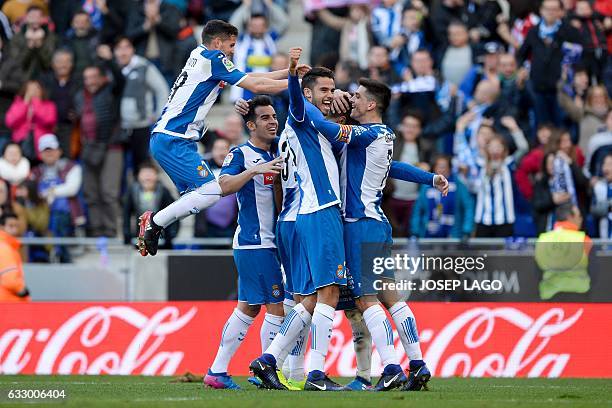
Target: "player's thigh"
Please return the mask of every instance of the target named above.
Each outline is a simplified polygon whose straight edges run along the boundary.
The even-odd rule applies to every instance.
[[[296,224],[297,231],[304,253],[308,260],[308,264],[314,285],[318,289],[330,285],[346,285],[345,254],[343,240],[343,228],[338,207],[329,207],[311,214],[299,214]]]
[[[197,145],[195,142],[180,138],[159,133],[154,133],[150,141],[152,155],[168,175],[176,186],[180,193],[196,189],[214,180],[214,176],[205,161],[200,155],[197,150]]]
[[[267,298],[267,292],[263,280],[265,266],[261,263],[266,261],[266,255],[260,253],[261,249],[234,249],[234,258],[238,274],[238,301],[246,303],[250,305],[262,305],[268,303]]]
[[[282,312],[282,303],[284,299],[284,293],[282,275],[280,266],[280,262],[276,248],[266,248],[255,250],[257,253],[252,262],[257,264],[257,266],[253,265],[253,268],[258,271],[261,280],[260,283],[262,286],[262,291],[266,300],[265,304],[279,304]]]
[[[292,266],[292,243],[295,239],[295,222],[288,222],[282,221],[277,223],[276,228],[276,241],[279,257],[284,271],[285,279],[285,292],[294,293]]]

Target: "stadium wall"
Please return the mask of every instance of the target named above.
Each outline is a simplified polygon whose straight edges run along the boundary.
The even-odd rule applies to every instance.
[[[227,301],[202,302],[66,303],[0,304],[0,374],[70,374],[177,375],[187,372],[202,373],[210,366],[217,349],[220,332],[236,303]],[[419,331],[425,359],[435,376],[490,377],[612,377],[612,341],[608,318],[612,313],[612,303],[444,303],[416,302],[412,306],[419,323]],[[354,376],[355,361],[349,324],[342,313],[337,311],[326,369],[331,375]],[[248,362],[260,354],[259,333],[261,316],[253,326],[231,364],[229,372],[235,375],[248,375]],[[375,351],[372,360],[373,375],[379,374],[382,366]],[[396,349],[403,350],[395,332]],[[408,361],[402,351],[402,365],[406,366]]]

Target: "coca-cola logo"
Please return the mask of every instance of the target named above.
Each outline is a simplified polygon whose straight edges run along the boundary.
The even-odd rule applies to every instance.
[[[473,377],[491,376],[500,377],[514,377],[519,375],[556,377],[560,376],[570,360],[570,353],[545,353],[546,347],[552,339],[566,331],[578,321],[584,312],[581,308],[568,317],[562,308],[551,308],[535,319],[513,307],[475,307],[460,314],[436,332],[427,327],[427,316],[420,316],[419,322],[422,326],[420,340],[425,351],[424,358],[433,375],[448,377],[452,376]],[[335,371],[342,376],[354,376],[356,368],[354,348],[351,337],[338,330],[334,330],[326,363],[326,370]],[[372,375],[380,375],[383,368],[375,349],[372,356]],[[405,367],[409,365],[403,349],[396,330],[394,334],[396,349],[403,357],[401,364]],[[336,312],[334,327],[338,327],[344,319],[344,314]],[[500,335],[501,330],[507,332],[513,328],[516,333],[511,339]],[[493,348],[495,352],[480,351]]]
[[[31,329],[11,329],[4,332],[0,338],[0,373],[7,374],[20,373],[33,357],[32,352],[27,349],[34,343],[42,343],[44,347],[37,359],[34,372],[38,374],[133,374],[137,369],[140,374],[149,375],[153,374],[172,375],[183,360],[184,352],[180,350],[172,351],[158,351],[168,336],[179,331],[190,322],[197,312],[197,308],[193,307],[181,316],[178,307],[168,306],[160,309],[150,317],[128,306],[113,306],[109,307],[95,306],[86,308],[72,316],[53,332],[49,328]],[[97,355],[88,350],[103,349],[112,331],[117,335],[117,325],[121,322],[126,323],[134,334],[130,340],[125,342],[125,348],[106,351]]]

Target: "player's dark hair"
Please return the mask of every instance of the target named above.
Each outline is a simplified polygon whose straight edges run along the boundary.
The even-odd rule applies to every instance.
[[[205,44],[209,44],[215,38],[219,37],[225,40],[232,36],[238,36],[238,29],[231,24],[221,20],[210,20],[204,27],[202,34],[202,42]]]
[[[390,103],[391,97],[391,91],[389,87],[385,84],[379,81],[367,78],[361,78],[359,81],[359,85],[363,86],[367,90],[368,98],[374,100],[377,105],[377,109],[381,116],[385,113]]]
[[[0,214],[0,226],[5,226],[9,218],[10,219],[18,219],[18,217],[14,212],[10,211],[5,211],[7,212],[3,212],[1,216]]]
[[[256,95],[249,103],[249,111],[244,117],[245,122],[251,121],[255,123],[256,115],[255,111],[257,107],[264,106],[273,106],[273,101],[269,96],[265,95]]]
[[[322,67],[314,67],[308,72],[303,76],[301,86],[302,90],[306,88],[313,90],[315,85],[318,78],[328,78],[335,79],[334,72],[328,68]]]
[[[574,213],[574,210],[575,206],[574,205],[571,201],[558,205],[555,211],[555,217],[557,221],[565,221],[572,217]]]

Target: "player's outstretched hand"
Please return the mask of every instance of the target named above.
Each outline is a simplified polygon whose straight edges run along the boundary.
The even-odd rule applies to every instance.
[[[351,105],[350,100],[351,94],[347,92],[339,90],[335,90],[334,92],[331,110],[332,114],[342,114],[347,112],[351,110]]]
[[[255,174],[278,174],[282,171],[283,167],[283,163],[284,157],[280,156],[271,161],[255,166],[252,168]]]
[[[434,176],[434,182],[435,188],[441,192],[443,196],[447,196],[449,189],[449,183],[447,179],[442,175],[438,174]]]
[[[250,100],[247,100],[240,98],[235,102],[234,107],[235,111],[239,114],[244,116],[248,114]]]
[[[299,59],[301,55],[302,51],[302,47],[294,47],[290,49],[289,53],[290,63],[289,70],[290,74],[295,75],[297,70]]]

